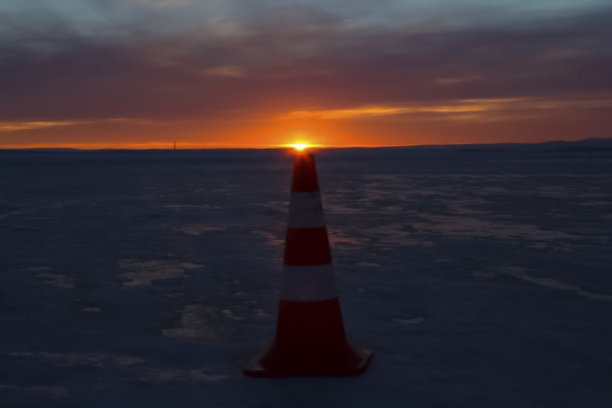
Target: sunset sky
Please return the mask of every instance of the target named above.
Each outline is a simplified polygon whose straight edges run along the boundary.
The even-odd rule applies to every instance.
[[[289,0],[4,0],[0,2],[0,147],[168,148],[175,138],[179,148],[208,147],[260,147],[304,141],[333,146],[351,146],[521,142],[612,137],[612,5],[609,0],[352,0]]]

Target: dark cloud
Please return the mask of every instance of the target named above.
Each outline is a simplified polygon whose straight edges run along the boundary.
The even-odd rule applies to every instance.
[[[264,111],[288,112],[303,109],[338,108],[365,105],[444,101],[456,99],[517,97],[521,96],[576,97],[612,92],[612,27],[612,8],[588,15],[545,19],[525,25],[416,31],[412,28],[354,27],[339,16],[303,6],[279,8],[238,21],[220,19],[213,28],[207,26],[187,32],[159,32],[128,26],[117,26],[115,36],[106,24],[101,35],[84,34],[60,17],[46,19],[37,26],[26,25],[4,15],[0,23],[11,25],[11,35],[4,36],[0,43],[0,120],[78,120],[101,118],[147,118],[159,120],[233,117],[238,113],[251,116]],[[161,23],[160,11],[151,11],[151,21]]]

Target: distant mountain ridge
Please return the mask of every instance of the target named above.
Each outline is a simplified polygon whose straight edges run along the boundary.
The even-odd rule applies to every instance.
[[[457,145],[453,145],[459,150],[479,151],[494,150],[503,150],[518,151],[522,150],[539,151],[607,151],[612,150],[612,138],[590,138],[577,141],[552,141],[540,143],[511,143],[489,144]]]

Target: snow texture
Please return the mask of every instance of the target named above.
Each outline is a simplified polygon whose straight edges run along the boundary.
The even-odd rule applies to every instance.
[[[254,407],[608,407],[612,398],[612,159],[611,150],[576,151],[526,147],[521,149],[379,149],[325,150],[317,153],[320,181],[345,323],[352,340],[376,350],[372,366],[361,378],[254,379],[242,376],[242,366],[269,342],[274,334],[288,205],[291,158],[285,150],[227,151],[72,152],[44,151],[0,152],[0,407]]]

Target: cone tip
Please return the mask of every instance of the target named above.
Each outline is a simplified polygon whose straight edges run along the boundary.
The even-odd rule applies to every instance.
[[[300,152],[295,155],[293,159],[292,177],[291,188],[291,192],[318,192],[319,188],[318,179],[314,155],[310,152],[306,151],[304,152]]]

